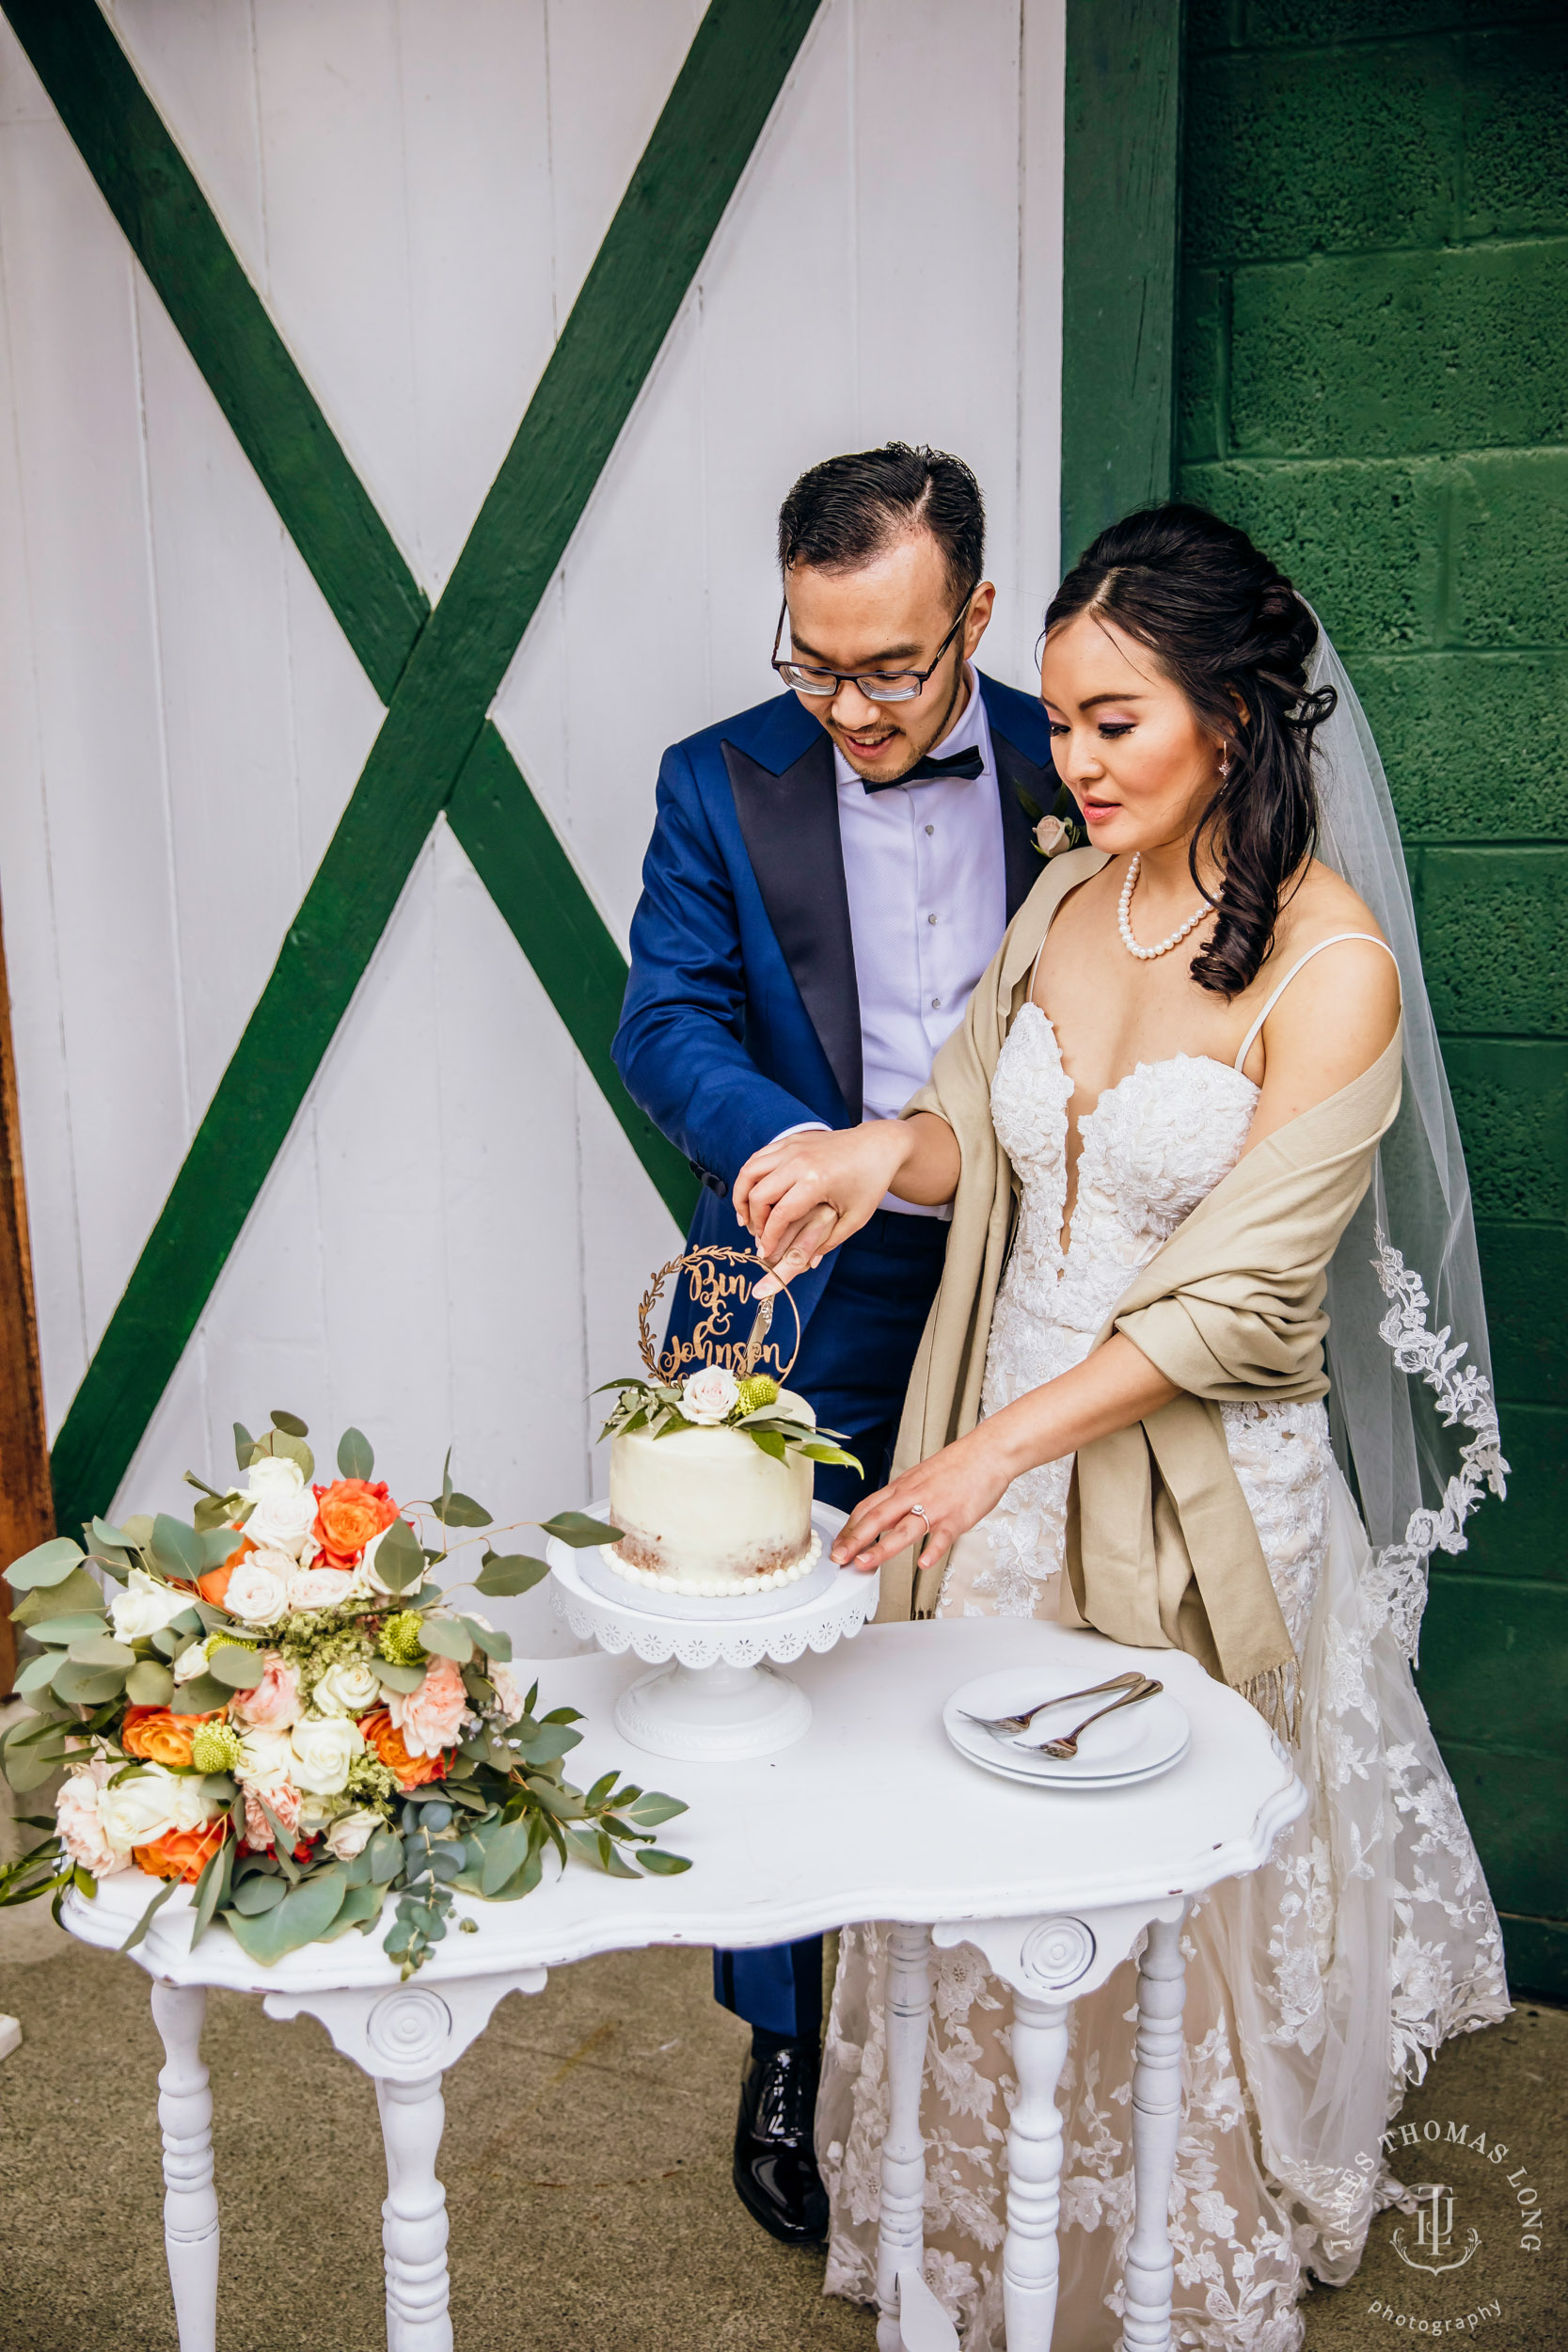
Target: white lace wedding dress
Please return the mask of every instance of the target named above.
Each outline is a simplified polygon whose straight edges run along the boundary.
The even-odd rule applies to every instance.
[[[1417,1693],[1352,1498],[1335,1463],[1322,1403],[1224,1406],[1229,1451],[1301,1662],[1300,1770],[1313,1802],[1261,1871],[1212,1891],[1186,1922],[1185,2101],[1170,2213],[1177,2275],[1173,2344],[1214,2352],[1295,2352],[1306,2273],[1339,2284],[1355,2269],[1371,2216],[1392,2194],[1378,2141],[1403,2092],[1443,2039],[1507,2013],[1500,1935],[1472,1842]],[[1022,1186],[1020,1223],[990,1331],[983,1409],[992,1411],[1081,1361],[1130,1278],[1239,1159],[1259,1094],[1242,1072],[1202,1057],[1139,1065],[1085,1116],[1069,1248],[1062,1249],[1070,1086],[1047,1016],[1028,1003],[1014,1021],[992,1082],[992,1118]],[[974,2352],[1003,2345],[1001,2266],[1009,2101],[1008,1997],[973,1947],[940,1954],[921,2117],[927,2146],[927,2277]],[[1130,2118],[1135,1994],[1132,1962],[1073,2010],[1072,2043],[1058,2095],[1066,2124],[1057,2343],[1071,2352],[1109,2352],[1119,2344],[1120,2266],[1132,2222]],[[827,2291],[872,2300],[885,2095],[882,1931],[871,1925],[845,1931],[827,2039],[816,2146],[832,2201]],[[950,1566],[938,1614],[1056,1615],[1069,1465],[1060,1461],[1022,1475]]]

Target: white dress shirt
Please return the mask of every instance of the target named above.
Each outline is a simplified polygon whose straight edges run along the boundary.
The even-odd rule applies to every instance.
[[[945,758],[977,746],[985,765],[974,780],[935,780],[872,792],[835,748],[840,830],[860,1005],[864,1120],[895,1119],[906,1102],[928,1079],[934,1056],[957,1025],[1006,926],[1006,874],[998,781],[987,712],[972,668],[968,705],[931,755]],[[907,1202],[888,1194],[880,1205],[897,1213],[948,1217],[951,1210]]]

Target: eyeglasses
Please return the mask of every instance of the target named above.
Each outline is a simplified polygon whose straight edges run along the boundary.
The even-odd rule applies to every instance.
[[[891,673],[844,674],[779,659],[778,651],[787,615],[787,598],[782,606],[770,664],[786,686],[809,697],[826,699],[834,697],[844,684],[853,683],[866,699],[877,704],[898,703],[916,698],[935,673],[965,620],[974,592],[973,587],[928,668],[922,671],[905,670]]]

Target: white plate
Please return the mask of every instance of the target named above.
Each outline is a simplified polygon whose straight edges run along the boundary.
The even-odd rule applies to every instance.
[[[1083,1734],[1076,1757],[1055,1760],[1041,1754],[1037,1743],[1070,1729],[1094,1708],[1094,1699],[1072,1701],[1038,1719],[1022,1740],[989,1733],[965,1719],[969,1714],[991,1717],[1024,1710],[1050,1695],[1053,1677],[1037,1670],[1011,1669],[979,1677],[954,1692],[943,1707],[943,1726],[952,1744],[970,1760],[1010,1779],[1057,1786],[1116,1786],[1148,1778],[1171,1768],[1186,1750],[1191,1733],[1185,1712],[1167,1691],[1102,1719]],[[1081,1686],[1061,1669],[1055,1678],[1063,1692]]]

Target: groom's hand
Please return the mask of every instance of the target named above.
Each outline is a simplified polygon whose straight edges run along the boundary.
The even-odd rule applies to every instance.
[[[871,1121],[849,1130],[807,1130],[768,1145],[749,1159],[736,1177],[733,1197],[737,1218],[752,1235],[770,1275],[753,1288],[752,1297],[768,1295],[863,1227],[892,1185],[909,1147],[908,1130],[900,1121]]]

